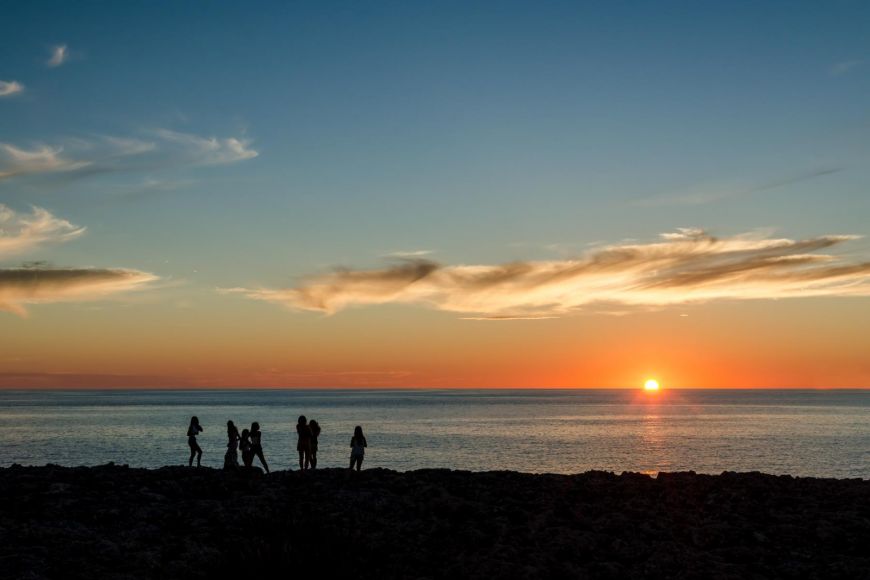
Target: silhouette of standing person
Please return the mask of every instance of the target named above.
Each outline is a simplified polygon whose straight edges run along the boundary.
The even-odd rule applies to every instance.
[[[299,462],[300,470],[305,470],[308,466],[310,462],[312,432],[307,422],[306,416],[299,416],[296,428],[298,436],[297,449],[299,456]]]
[[[367,442],[362,430],[361,426],[356,426],[350,444],[351,450],[350,465],[350,469],[353,470],[356,464],[356,471],[360,471],[362,463],[364,459]]]
[[[250,435],[251,447],[254,456],[258,457],[266,472],[269,473],[269,469],[266,461],[264,457],[261,442],[261,435],[260,426],[258,422],[253,422],[251,428]]]
[[[316,469],[317,463],[318,439],[321,429],[318,422],[312,419],[309,423],[309,427],[311,432],[310,457],[310,469]]]
[[[240,437],[239,446],[241,450],[243,463],[246,468],[250,468],[252,465],[254,454],[250,438],[250,433],[248,429],[243,429]]]
[[[231,420],[227,422],[227,434],[228,438],[227,449],[224,460],[224,470],[231,470],[239,467],[238,460],[238,455],[237,451],[240,438],[239,431]]]
[[[202,450],[198,444],[196,438],[198,434],[204,430],[199,423],[198,417],[192,415],[187,433],[188,439],[188,444],[191,450],[189,461],[189,466],[192,466],[195,455],[197,459],[197,466],[200,467],[201,463]]]

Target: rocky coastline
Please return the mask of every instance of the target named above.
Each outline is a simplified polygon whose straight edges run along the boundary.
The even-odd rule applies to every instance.
[[[169,467],[151,470],[111,465],[95,467],[10,467],[0,469],[0,578],[45,579],[109,578],[113,579],[271,577],[429,578],[870,578],[870,480],[841,480],[726,472],[719,475],[664,473],[655,478],[635,473],[591,472],[569,475],[423,470],[402,473],[377,468],[352,474],[340,469],[263,474],[257,470],[228,472],[206,468]]]

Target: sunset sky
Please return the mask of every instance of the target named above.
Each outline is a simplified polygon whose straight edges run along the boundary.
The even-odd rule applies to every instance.
[[[31,2],[4,6],[0,54],[0,387],[641,387],[648,377],[674,387],[870,387],[870,4],[855,2],[622,3],[532,2],[183,2]]]

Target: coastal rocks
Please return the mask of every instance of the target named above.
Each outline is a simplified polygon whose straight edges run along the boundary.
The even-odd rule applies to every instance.
[[[176,467],[148,470],[109,465],[89,468],[13,467],[0,470],[0,578],[66,579],[87,578],[205,578],[304,575],[382,578],[870,578],[870,481],[798,478],[751,473],[696,474],[692,472],[659,474],[657,478],[635,473],[590,472],[573,476],[431,470],[400,473],[376,468],[352,474],[340,469],[264,474],[257,469],[230,471]]]

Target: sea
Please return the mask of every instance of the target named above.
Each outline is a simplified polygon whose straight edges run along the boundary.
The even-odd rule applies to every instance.
[[[186,434],[190,416],[197,415],[204,430],[199,437],[204,466],[221,467],[226,447],[226,422],[232,419],[240,429],[257,420],[261,425],[264,454],[272,470],[298,469],[295,425],[300,414],[321,424],[317,467],[345,467],[349,464],[350,440],[355,426],[362,426],[369,445],[362,468],[382,467],[400,471],[433,468],[479,471],[508,470],[539,473],[577,473],[592,470],[648,473],[687,471],[715,474],[725,471],[752,471],[799,476],[870,479],[870,390],[666,390],[655,393],[631,390],[385,390],[247,390],[128,390],[0,391],[1,467],[13,465],[97,465],[111,463],[150,468],[187,464],[189,453]]]

